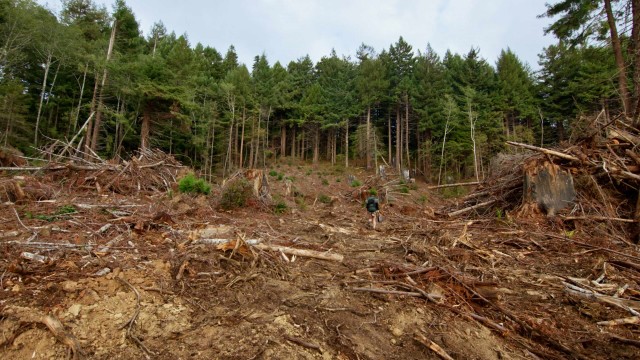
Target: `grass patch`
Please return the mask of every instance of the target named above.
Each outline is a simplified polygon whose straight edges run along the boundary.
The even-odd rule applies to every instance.
[[[318,201],[325,204],[329,204],[331,202],[331,198],[328,196],[324,194],[320,194],[318,197]]]
[[[362,183],[361,182],[357,180],[353,180],[350,185],[352,186],[350,187],[358,187],[362,185]]]

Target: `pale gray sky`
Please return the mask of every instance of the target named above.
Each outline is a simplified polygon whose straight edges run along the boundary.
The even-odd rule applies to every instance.
[[[125,0],[139,21],[141,30],[147,35],[155,22],[162,21],[169,32],[187,35],[193,47],[197,42],[214,47],[223,55],[232,43],[241,61],[251,67],[254,57],[264,52],[271,64],[279,61],[284,65],[307,54],[316,62],[334,48],[339,55],[353,56],[362,42],[371,46],[378,52],[396,42],[401,35],[414,49],[424,51],[428,42],[441,57],[448,49],[455,53],[466,54],[472,46],[480,48],[480,55],[493,65],[502,49],[511,48],[522,61],[537,69],[538,55],[544,47],[556,42],[551,35],[544,36],[543,29],[550,23],[548,18],[537,19],[537,15],[545,12],[544,0],[213,0]],[[60,0],[37,0],[55,10],[60,9]],[[111,12],[113,0],[93,0],[100,4],[105,4]]]

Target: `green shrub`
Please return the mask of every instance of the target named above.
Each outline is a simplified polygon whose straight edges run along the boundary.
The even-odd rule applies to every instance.
[[[203,194],[208,195],[211,190],[211,186],[203,179],[196,178],[195,175],[190,173],[188,174],[179,181],[178,188],[181,193],[188,193]]]
[[[419,197],[418,201],[423,205],[425,204],[427,200],[427,196],[423,194]]]
[[[282,200],[279,200],[274,206],[274,213],[278,214],[282,214],[286,212],[288,208],[287,204]]]
[[[329,204],[331,202],[331,198],[329,196],[322,194],[321,193],[318,197],[318,201],[320,201],[322,203]]]
[[[308,169],[306,173],[307,176],[311,175],[313,171],[312,169]]]
[[[405,186],[407,185],[402,185],[399,189],[400,193],[408,194],[410,192],[409,187]]]
[[[252,194],[252,188],[249,182],[245,179],[238,179],[231,182],[223,189],[220,200],[219,204],[222,209],[228,210],[245,206],[247,201]]]
[[[303,211],[306,210],[306,205],[305,198],[303,197],[296,197],[295,200],[296,203],[300,209],[301,210]]]
[[[362,185],[360,181],[356,180],[353,180],[351,183],[351,187],[358,187]]]
[[[278,181],[282,181],[284,177],[284,174],[280,173],[277,174],[277,179]]]
[[[329,183],[327,179],[322,179],[322,184],[326,186],[330,184]]]
[[[341,179],[340,178],[336,178],[336,183],[340,183],[341,181]]]
[[[271,177],[275,177],[278,176],[278,172],[275,170],[271,170],[269,173],[269,174]]]

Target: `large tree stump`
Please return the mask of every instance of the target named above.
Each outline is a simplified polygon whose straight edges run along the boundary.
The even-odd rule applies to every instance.
[[[543,161],[545,162],[528,164],[525,168],[523,191],[523,205],[536,204],[538,209],[548,216],[554,216],[558,211],[573,205],[576,195],[573,179],[571,173],[548,161]]]

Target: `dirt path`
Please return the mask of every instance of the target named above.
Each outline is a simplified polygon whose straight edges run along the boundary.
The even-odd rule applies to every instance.
[[[306,170],[288,166],[282,170],[296,177],[296,190],[305,194],[304,202],[279,195],[288,204],[288,212],[280,216],[255,207],[226,212],[214,209],[214,199],[160,194],[136,197],[84,195],[72,192],[59,194],[55,202],[33,202],[21,205],[5,204],[2,209],[0,304],[0,356],[4,359],[38,359],[65,358],[70,350],[63,338],[57,340],[41,321],[44,315],[53,314],[80,344],[79,355],[97,359],[188,359],[441,359],[429,345],[457,359],[586,358],[637,358],[640,354],[635,345],[612,343],[613,338],[638,339],[637,325],[601,326],[596,322],[632,316],[622,307],[567,293],[568,285],[613,295],[626,284],[626,293],[639,295],[635,270],[611,265],[616,261],[635,259],[577,245],[576,241],[598,241],[578,232],[569,239],[548,223],[533,223],[504,219],[448,220],[430,217],[432,209],[421,200],[429,193],[419,186],[385,208],[386,220],[377,232],[367,228],[362,204],[344,195],[352,190],[339,173],[307,176]],[[253,250],[245,245],[225,250],[196,242],[203,229],[215,230],[216,237],[232,239],[258,239],[266,243],[344,255],[342,262],[288,256],[274,252]],[[39,220],[34,214],[54,214],[62,205],[73,205],[77,212]],[[25,250],[49,257],[42,263],[20,258]],[[284,184],[273,180],[272,193],[284,195]],[[317,201],[324,194],[339,199],[328,203]],[[68,244],[63,248],[35,244],[40,243]],[[625,253],[637,257],[633,249],[620,245]],[[627,309],[636,308],[635,300],[628,300]],[[99,247],[111,242],[109,249]]]

